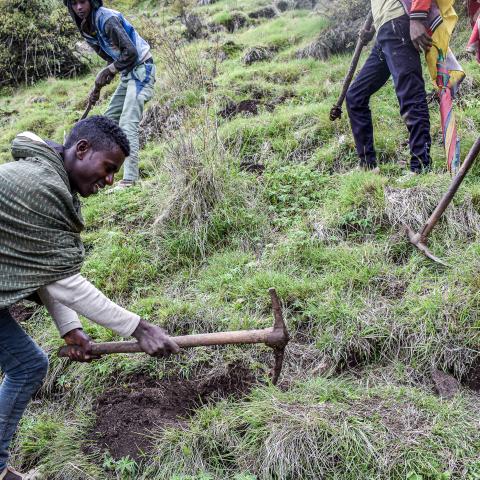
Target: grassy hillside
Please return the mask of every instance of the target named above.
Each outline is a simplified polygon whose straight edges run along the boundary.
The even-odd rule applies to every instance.
[[[269,384],[268,373],[273,356],[267,347],[199,348],[160,362],[141,355],[112,355],[88,365],[68,363],[54,354],[62,342],[45,312],[38,309],[23,327],[52,355],[48,379],[23,420],[15,443],[14,464],[25,469],[40,466],[46,479],[236,479],[382,479],[435,480],[480,478],[480,351],[479,286],[480,168],[475,166],[430,238],[430,249],[450,265],[445,268],[432,264],[407,242],[402,224],[419,229],[449,184],[441,141],[438,104],[431,102],[433,173],[408,177],[408,135],[390,82],[374,97],[372,106],[381,175],[356,170],[356,152],[346,116],[334,124],[328,118],[350,60],[349,54],[333,55],[323,62],[297,54],[334,23],[322,8],[308,9],[310,2],[279,3],[271,13],[257,13],[272,5],[268,0],[221,0],[210,5],[141,3],[125,0],[111,4],[126,14],[153,46],[158,74],[155,97],[148,107],[142,127],[141,185],[113,195],[102,193],[82,203],[87,226],[83,239],[89,254],[82,272],[109,297],[174,334],[183,334],[271,326],[272,318],[267,289],[276,287],[292,337],[278,388]],[[49,79],[27,88],[5,92],[0,98],[0,161],[9,161],[9,145],[15,134],[25,129],[59,141],[82,112],[100,62],[92,58],[92,74],[71,80]],[[460,54],[467,76],[455,107],[464,157],[478,135],[480,124],[480,66]],[[434,387],[439,370],[459,386],[451,399],[440,399]],[[461,54],[468,35],[467,21],[461,17],[452,49]],[[112,333],[85,320],[85,330],[98,341],[114,340]],[[115,85],[106,87],[93,113],[103,113]]]

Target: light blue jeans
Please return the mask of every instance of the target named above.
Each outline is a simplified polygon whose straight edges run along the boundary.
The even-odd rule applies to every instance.
[[[24,331],[12,317],[7,309],[1,309],[0,314],[0,367],[4,377],[0,387],[0,472],[6,468],[9,455],[9,447],[15,431],[28,403],[33,395],[41,385],[48,369],[48,357]]]
[[[154,63],[142,63],[136,67],[126,75],[122,74],[120,82],[111,99],[109,106],[104,115],[115,120],[124,131],[130,143],[130,156],[124,161],[124,180],[137,181],[139,176],[138,160],[139,144],[139,133],[138,135],[139,124],[142,118],[145,103],[153,97],[156,70]]]

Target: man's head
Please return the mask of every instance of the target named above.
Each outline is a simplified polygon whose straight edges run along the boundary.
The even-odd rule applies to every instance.
[[[94,11],[103,6],[103,0],[63,0],[64,4],[68,7],[69,12],[79,28],[81,24],[84,19],[88,18],[91,12]]]
[[[121,167],[125,159],[130,153],[130,146],[126,135],[116,122],[104,116],[93,116],[78,122],[73,128],[66,140],[64,146],[64,156],[65,166],[73,190],[78,192],[81,196],[85,197],[98,192],[102,188],[113,183],[114,175]]]
[[[92,8],[91,5],[90,0],[69,0],[69,3],[72,9],[77,16],[82,20],[88,17],[90,13]]]

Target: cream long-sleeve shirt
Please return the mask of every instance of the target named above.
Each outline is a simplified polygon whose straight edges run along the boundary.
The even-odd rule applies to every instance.
[[[76,274],[43,287],[38,290],[39,296],[52,317],[59,331],[61,336],[76,328],[83,328],[77,314],[82,315],[94,322],[112,330],[123,337],[130,337],[140,322],[139,316],[121,307],[110,300],[80,274]]]

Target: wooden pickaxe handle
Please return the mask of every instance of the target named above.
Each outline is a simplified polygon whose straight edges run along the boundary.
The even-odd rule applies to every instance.
[[[341,117],[342,112],[342,108],[341,108],[352,80],[358,64],[363,48],[366,44],[364,40],[364,34],[369,31],[370,31],[373,23],[373,16],[371,11],[370,11],[359,34],[353,57],[348,71],[343,83],[343,87],[340,95],[337,101],[330,111],[330,120],[333,121]]]
[[[101,86],[95,82],[95,85],[92,91],[90,92],[87,107],[83,114],[79,120],[84,120],[88,115],[91,109],[92,109],[96,102],[91,102],[91,98],[95,93],[98,97],[99,96],[102,86]]]
[[[420,232],[419,232],[422,239],[424,241],[436,224],[452,200],[456,192],[462,183],[464,178],[473,164],[480,152],[480,136],[471,148],[463,162],[459,170],[453,179],[447,191],[442,198],[437,206],[428,219]]]
[[[427,244],[428,236],[441,217],[444,212],[452,200],[455,194],[469,170],[480,153],[480,136],[470,150],[462,164],[458,172],[453,179],[447,191],[443,196],[435,209],[419,232],[415,232],[408,225],[404,225],[409,241],[426,256],[433,261],[444,266],[449,266],[443,260],[433,254],[429,249]]]
[[[273,327],[257,330],[247,330],[224,332],[219,332],[171,337],[177,344],[181,348],[187,348],[203,346],[263,343],[270,347],[274,350],[275,361],[271,374],[273,384],[277,383],[282,368],[285,348],[289,340],[289,335],[283,317],[279,299],[274,288],[270,288],[269,293],[271,298],[274,317],[274,323]],[[99,355],[118,353],[133,353],[144,352],[136,341],[122,342],[91,343],[92,354]],[[76,346],[63,346],[58,352],[58,357],[69,357],[69,352]]]
[[[203,346],[264,343],[269,344],[273,341],[275,343],[279,340],[272,327],[266,329],[223,332],[219,332],[171,337],[177,344],[180,348],[189,348]],[[116,342],[92,343],[92,354],[99,355],[121,353],[136,353],[143,352],[137,341],[121,341]],[[71,346],[63,346],[58,353],[59,357],[67,357]]]

